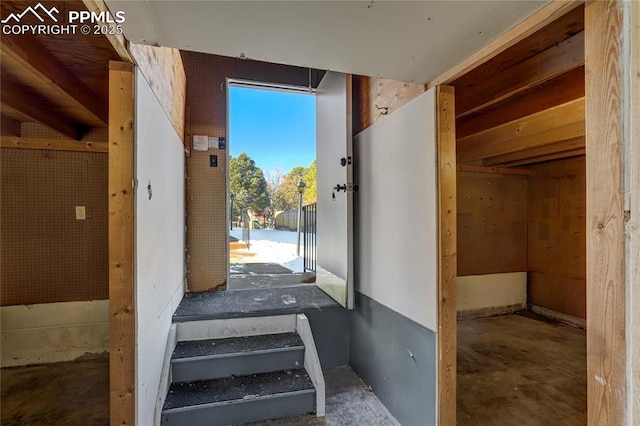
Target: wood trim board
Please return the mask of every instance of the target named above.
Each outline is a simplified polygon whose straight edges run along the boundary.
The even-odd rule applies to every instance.
[[[625,425],[626,389],[625,264],[625,221],[623,191],[624,112],[623,61],[623,17],[621,1],[594,1],[585,7],[585,20],[586,132],[586,182],[587,196],[586,211],[587,245],[587,406],[589,425]]]
[[[450,86],[438,86],[436,96],[436,115],[438,206],[438,294],[439,301],[438,316],[438,425],[456,425],[456,419],[457,317],[456,300],[457,244],[456,153],[455,122],[455,101],[454,88]]]
[[[109,300],[110,394],[110,424],[135,425],[135,388],[136,382],[135,363],[134,234],[134,111],[135,107],[134,92],[134,68],[132,64],[111,61],[109,75],[109,175],[108,182],[109,204]]]

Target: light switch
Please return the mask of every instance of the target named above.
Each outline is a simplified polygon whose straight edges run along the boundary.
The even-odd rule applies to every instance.
[[[85,206],[77,206],[75,207],[76,215],[76,220],[85,220],[86,218],[86,210]]]

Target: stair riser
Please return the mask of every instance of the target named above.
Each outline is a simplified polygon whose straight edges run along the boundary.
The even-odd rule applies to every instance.
[[[264,373],[301,368],[304,364],[304,348],[297,348],[292,350],[264,352],[266,353],[234,355],[226,357],[206,358],[196,358],[172,361],[172,382],[182,382],[215,379],[233,376],[238,376]]]
[[[309,413],[315,411],[315,391],[311,390],[285,394],[281,394],[253,400],[245,400],[238,402],[204,405],[164,411],[162,415],[162,426],[182,426],[186,425],[193,426],[219,426],[232,425]]]

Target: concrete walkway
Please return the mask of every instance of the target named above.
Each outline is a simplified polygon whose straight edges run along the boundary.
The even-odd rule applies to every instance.
[[[228,289],[233,290],[256,289],[264,289],[286,287],[305,285],[310,285],[301,282],[301,274],[295,273],[279,264],[273,263],[231,263],[231,275]]]

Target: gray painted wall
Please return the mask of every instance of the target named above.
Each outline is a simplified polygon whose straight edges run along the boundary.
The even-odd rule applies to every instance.
[[[350,365],[359,376],[372,387],[374,393],[400,423],[405,426],[427,426],[436,424],[436,369],[437,365],[436,352],[436,333],[424,327],[360,293],[356,291],[355,308],[351,313],[351,326]]]

